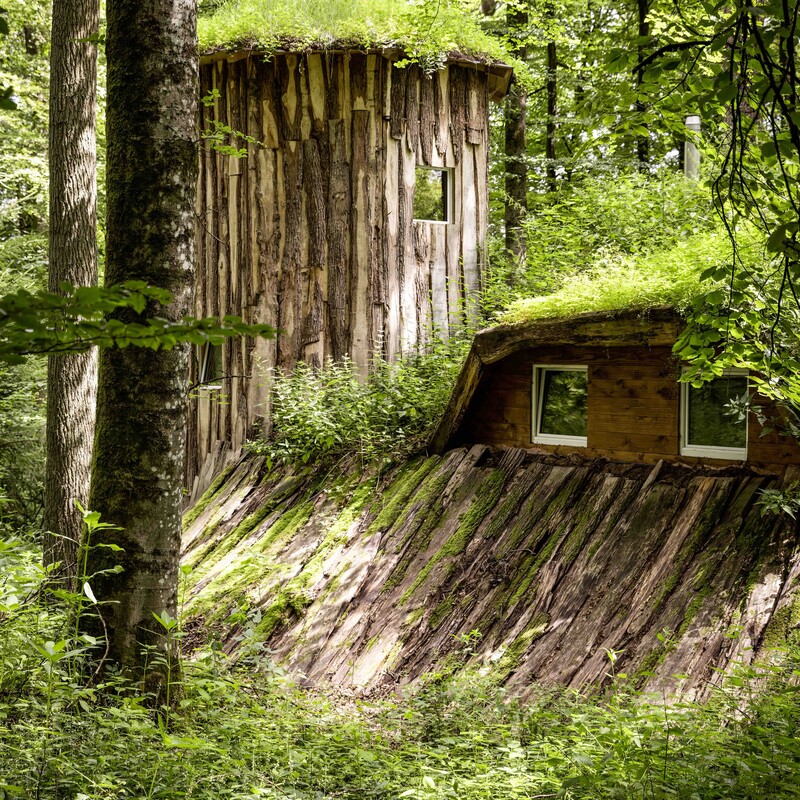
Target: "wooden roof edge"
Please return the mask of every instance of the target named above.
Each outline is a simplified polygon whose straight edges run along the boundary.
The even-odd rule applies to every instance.
[[[391,47],[376,47],[368,48],[356,46],[308,47],[266,49],[254,46],[229,49],[220,47],[209,50],[200,55],[200,65],[205,66],[220,61],[234,63],[252,57],[306,53],[325,53],[336,54],[348,52],[381,55],[393,61],[399,60],[407,56],[401,48]],[[475,69],[489,74],[489,98],[499,102],[507,93],[513,74],[513,68],[504,62],[484,60],[477,57],[471,57],[460,52],[453,52],[446,58],[446,63]]]
[[[439,454],[443,453],[448,447],[452,438],[458,429],[479,383],[484,369],[484,365],[476,350],[475,342],[473,341],[448,402],[447,406],[438,426],[431,437],[429,445],[430,449]]]
[[[672,306],[658,306],[647,309],[632,309],[585,312],[567,317],[538,319],[520,323],[501,324],[477,332],[473,345],[484,364],[491,364],[517,351],[538,344],[582,345],[604,347],[646,345],[660,346],[673,344],[683,324],[683,316]]]
[[[587,312],[564,318],[539,319],[531,322],[493,326],[478,332],[475,336],[442,418],[430,440],[429,446],[432,451],[441,454],[448,448],[468,409],[486,366],[527,347],[544,344],[580,345],[606,347],[639,345],[665,346],[674,344],[683,323],[683,316],[673,306],[658,306],[646,310],[628,309],[617,311]],[[616,327],[617,331],[601,332],[604,326]]]

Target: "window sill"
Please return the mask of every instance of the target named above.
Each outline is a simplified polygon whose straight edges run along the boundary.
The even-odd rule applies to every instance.
[[[539,434],[533,438],[533,444],[556,445],[563,445],[575,447],[588,447],[588,437],[549,434]]]
[[[694,446],[690,445],[681,448],[680,452],[681,456],[737,461],[746,461],[747,457],[747,448],[716,447],[710,446]]]

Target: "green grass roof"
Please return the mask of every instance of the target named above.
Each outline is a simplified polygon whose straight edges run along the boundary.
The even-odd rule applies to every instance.
[[[558,291],[549,295],[516,300],[497,320],[501,323],[525,323],[540,319],[566,318],[580,313],[594,311],[614,311],[626,309],[646,309],[670,304],[680,311],[687,311],[695,300],[716,287],[708,282],[700,282],[699,274],[712,267],[721,265],[731,261],[731,245],[725,233],[716,231],[691,236],[670,249],[647,254],[637,258],[617,256],[596,262],[592,267],[567,279]],[[757,254],[754,247],[752,255],[756,259]]]
[[[508,55],[500,42],[483,31],[477,17],[452,0],[410,2],[406,0],[225,0],[213,11],[200,17],[199,32],[201,51],[248,49],[311,48],[345,46],[363,48],[397,48],[428,65],[433,65],[453,53],[489,60],[503,60]]]

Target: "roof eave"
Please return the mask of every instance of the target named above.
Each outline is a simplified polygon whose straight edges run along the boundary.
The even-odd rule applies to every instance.
[[[332,45],[331,47],[281,47],[268,49],[261,47],[242,47],[234,49],[218,48],[207,51],[200,55],[200,65],[204,66],[221,61],[225,61],[230,64],[249,58],[266,57],[283,54],[302,53],[326,53],[330,54],[352,52],[380,55],[392,61],[398,61],[406,57],[405,51],[396,47],[352,47]],[[489,61],[471,57],[459,52],[448,55],[445,63],[469,68],[488,73],[488,95],[493,102],[500,102],[506,96],[513,76],[513,67],[500,61]]]

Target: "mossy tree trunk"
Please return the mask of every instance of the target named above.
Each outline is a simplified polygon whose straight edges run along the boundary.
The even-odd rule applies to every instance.
[[[195,116],[197,99],[196,1],[192,0],[109,0],[107,10],[108,103],[107,112],[108,150],[107,260],[106,281],[108,285],[134,279],[172,291],[173,301],[169,307],[149,307],[143,312],[176,320],[188,314],[194,277],[194,211],[197,165]],[[189,357],[188,345],[155,352],[135,347],[102,351],[100,361],[97,424],[90,503],[104,521],[121,527],[119,531],[101,531],[104,541],[124,548],[122,555],[107,548],[90,549],[90,574],[120,562],[124,572],[91,578],[109,637],[109,657],[135,678],[142,678],[157,692],[163,690],[166,658],[155,664],[145,648],[171,653],[164,627],[153,618],[163,612],[175,616],[176,605]],[[125,311],[127,320],[136,321],[133,311]]]
[[[87,40],[98,32],[99,0],[56,0],[53,6],[51,51],[50,56],[51,78],[49,110],[49,163],[50,197],[49,232],[49,291],[59,293],[61,283],[66,281],[74,285],[96,285],[98,273],[96,235],[96,152],[95,119],[97,61],[96,45]],[[47,454],[44,501],[44,564],[49,565],[59,562],[58,576],[74,578],[82,521],[74,500],[87,503],[93,434],[97,373],[97,352],[93,351],[65,356],[51,356],[48,363],[46,441]]]

